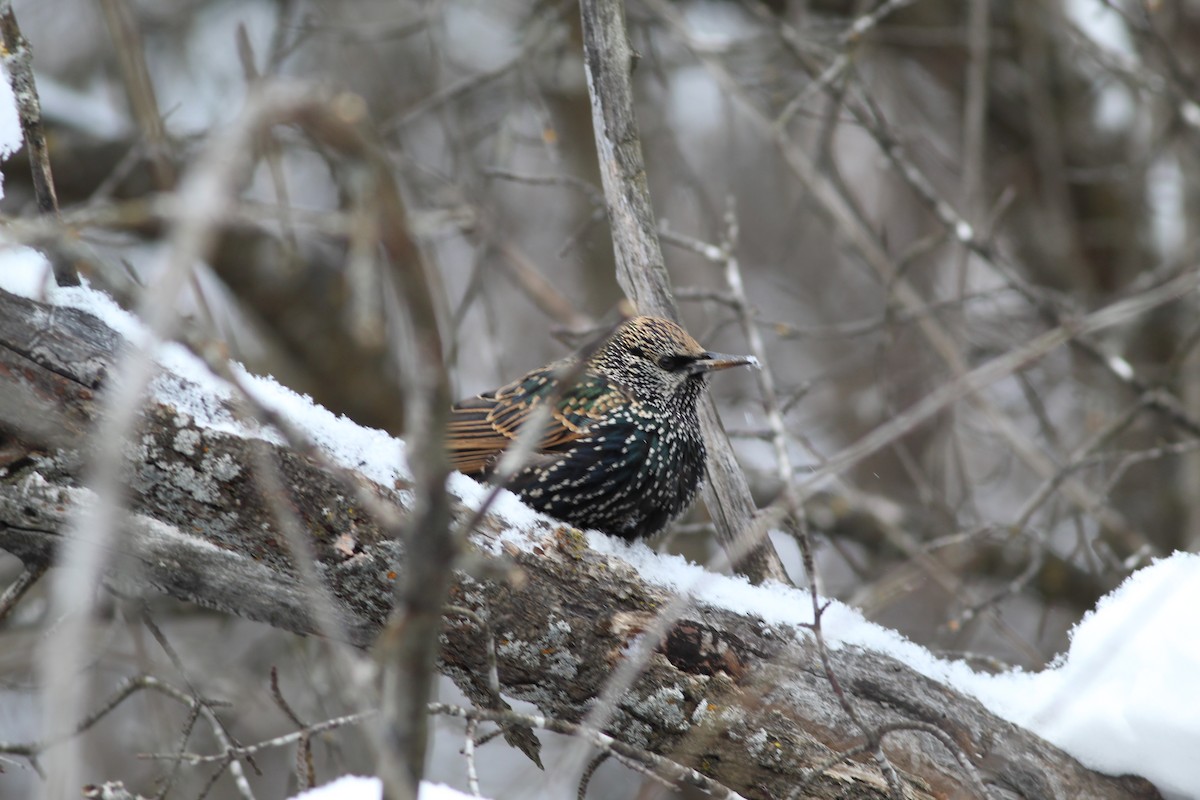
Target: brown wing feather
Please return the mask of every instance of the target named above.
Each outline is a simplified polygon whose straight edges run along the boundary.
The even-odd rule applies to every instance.
[[[461,401],[453,406],[447,427],[447,449],[451,467],[468,475],[480,474],[491,464],[493,459],[511,443],[511,438],[496,428],[489,417],[497,402],[495,398],[476,397]]]
[[[452,467],[466,474],[477,475],[484,473],[515,438],[534,410],[553,393],[553,375],[559,365],[551,365],[526,375],[521,379],[490,393],[461,401],[453,406],[447,429],[447,448]],[[557,403],[536,450],[542,452],[561,449],[583,436],[587,422],[595,417],[584,411],[608,410],[609,403],[586,402],[583,396],[594,397],[598,383],[604,380],[592,375],[586,375]]]

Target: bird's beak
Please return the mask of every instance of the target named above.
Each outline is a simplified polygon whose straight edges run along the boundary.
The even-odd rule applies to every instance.
[[[707,352],[687,366],[688,374],[695,375],[742,366],[750,366],[759,367],[759,361],[753,356],[733,355],[719,353]]]

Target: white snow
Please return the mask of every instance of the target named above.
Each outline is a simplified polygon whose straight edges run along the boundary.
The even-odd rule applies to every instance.
[[[243,384],[256,400],[305,432],[311,441],[344,466],[357,470],[367,477],[385,486],[393,486],[397,481],[412,479],[406,460],[404,443],[379,430],[362,427],[345,417],[336,415],[314,403],[309,396],[299,394],[279,384],[272,378],[252,375],[236,364],[235,369],[241,376]]]
[[[524,504],[512,491],[501,491],[489,510],[504,520],[511,530],[519,532],[518,537],[520,541],[529,542],[522,532],[534,530],[540,522],[549,519]],[[477,509],[492,490],[461,473],[452,472],[447,482],[447,488],[450,493],[470,508]]]
[[[890,654],[925,675],[976,697],[995,713],[1042,735],[1091,767],[1108,773],[1135,773],[1152,780],[1165,793],[1181,797],[1200,797],[1200,698],[1194,686],[1200,671],[1200,636],[1195,635],[1195,609],[1200,608],[1200,555],[1176,554],[1136,573],[1075,628],[1069,650],[1050,668],[1038,673],[1014,672],[998,676],[976,674],[965,663],[941,660],[895,632],[867,622],[857,610],[835,601],[823,615],[823,628],[831,647],[858,646]],[[593,531],[587,538],[593,548],[628,562],[644,580],[670,591],[689,594],[697,601],[761,618],[767,626],[800,630],[811,621],[811,599],[804,591],[778,585],[754,586],[742,578],[719,575],[678,556],[656,554],[643,543],[628,544]],[[385,485],[408,476],[402,442],[332,414],[269,379],[241,374],[256,397],[300,428],[335,460]],[[203,423],[249,438],[271,435],[235,420],[219,406],[231,390],[187,350],[176,344],[155,345],[151,352],[159,364],[183,376],[161,375],[150,391]],[[19,251],[0,251],[0,288],[91,312],[134,342],[146,347],[146,333],[137,320],[105,295],[86,286],[65,289],[44,284],[44,263]],[[543,518],[504,491],[494,507],[514,528],[502,538],[524,548],[533,544]],[[446,488],[469,506],[477,507],[489,490],[455,473]]]
[[[459,791],[443,784],[436,784],[424,782],[421,785],[418,800],[479,800],[479,798]]]
[[[19,292],[27,296],[40,296],[47,281],[52,282],[52,271],[48,262],[41,253],[23,246],[4,245],[6,238],[0,233],[0,269],[8,271],[10,265],[18,274],[13,280],[24,282]],[[5,69],[0,68],[0,161],[4,161],[23,146],[23,135],[21,130],[14,96],[9,81],[9,75]],[[3,175],[0,175],[0,197],[3,197]]]
[[[294,796],[291,800],[382,800],[382,782],[376,777],[344,776],[329,783]],[[460,792],[442,784],[422,782],[419,789],[418,800],[461,800],[466,797],[472,800],[480,799]]]
[[[759,617],[767,626],[799,628],[812,623],[812,603],[807,591],[772,583],[754,585],[742,576],[721,575],[676,555],[656,553],[642,542],[628,543],[597,532],[589,532],[589,546],[601,553],[609,554],[630,564],[642,579],[674,593],[691,595],[697,601],[745,615]],[[823,628],[827,642],[835,648],[854,645],[888,653],[917,667],[922,673],[930,674],[930,665],[917,666],[923,654],[936,661],[925,649],[909,641],[896,632],[867,621],[856,608],[834,601],[823,614]],[[942,666],[970,671],[967,667],[939,661]],[[932,676],[944,679],[945,672]]]
[[[23,135],[20,127],[16,104],[9,80],[9,75],[5,69],[0,68],[0,161],[5,160],[23,146]]]
[[[1110,774],[1136,773],[1153,781],[1164,794],[1192,798],[1200,797],[1200,696],[1195,685],[1200,672],[1200,636],[1196,636],[1196,609],[1200,608],[1200,554],[1178,553],[1135,572],[1116,590],[1107,596],[1073,630],[1069,649],[1053,667],[1036,674],[1015,672],[983,680],[978,675],[961,688],[970,691],[997,713],[1036,732],[1092,768]]]
[[[45,299],[54,285],[53,271],[49,262],[43,254],[28,247],[0,244],[0,269],[3,273],[0,277],[4,288],[15,294],[34,299]]]

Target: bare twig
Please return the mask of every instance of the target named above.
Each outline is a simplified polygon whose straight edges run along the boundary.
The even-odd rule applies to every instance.
[[[468,789],[472,795],[477,797],[481,796],[479,781],[475,757],[475,738],[478,721],[470,718],[465,727],[463,753],[467,766]]]
[[[529,715],[512,712],[496,712],[437,703],[430,703],[429,713],[471,719],[517,723],[566,735],[578,737],[602,752],[609,752],[649,768],[660,777],[666,778],[677,785],[694,787],[713,797],[734,800],[743,797],[696,771],[682,766],[670,760],[616,740],[600,731],[581,725],[538,715]]]
[[[576,795],[577,800],[585,800],[587,793],[588,786],[596,770],[610,757],[610,753],[602,752],[594,757],[588,764],[581,775],[578,789]]]
[[[858,441],[831,458],[820,469],[801,482],[802,486],[811,487],[828,474],[834,474],[901,437],[904,433],[957,400],[995,381],[1026,368],[1053,350],[1079,336],[1097,332],[1137,317],[1152,309],[1181,298],[1200,288],[1200,270],[1183,274],[1168,283],[1133,297],[1116,302],[1069,323],[1052,329],[965,373],[961,377],[938,388],[898,417],[876,428]],[[1124,545],[1136,551],[1144,545],[1143,540],[1122,524],[1114,530]],[[1114,523],[1101,500],[1097,499],[1084,509],[1097,514],[1102,521]],[[1058,472],[1058,467],[1045,470],[1051,476]]]
[[[188,710],[188,714],[179,737],[176,753],[181,754],[185,752],[190,739],[200,718],[201,708],[201,703],[193,703]],[[182,762],[175,760],[172,765],[156,796],[156,800],[165,800],[169,795],[182,768]]]
[[[140,31],[134,13],[125,0],[101,0],[100,4],[112,39],[123,76],[131,109],[148,146],[156,182],[160,191],[173,188],[176,181],[175,168],[170,157],[168,136],[159,109],[145,54]]]
[[[614,0],[584,0],[581,4],[584,41],[584,56],[598,156],[616,257],[618,282],[641,313],[679,319],[657,234],[657,227],[650,201],[634,106],[630,70],[632,55],[625,24],[623,4]],[[701,422],[709,453],[704,498],[723,546],[732,551],[736,539],[748,529],[755,510],[744,473],[739,468],[710,397],[701,404]],[[787,574],[768,540],[763,539],[739,556],[734,566],[756,581],[772,579],[787,583]]]
[[[35,756],[59,742],[75,737],[91,728],[110,714],[128,698],[141,691],[154,691],[172,698],[189,707],[199,705],[199,699],[152,676],[141,675],[126,680],[99,708],[78,721],[67,730],[36,741],[23,743],[0,742],[0,752],[13,755]],[[209,701],[216,705],[221,705],[215,701]]]
[[[141,622],[159,645],[187,685],[195,701],[195,706],[204,717],[208,720],[219,743],[227,749],[233,746],[236,742],[225,723],[217,715],[213,705],[200,695],[188,673],[183,662],[160,628],[153,620],[147,608],[143,607]],[[241,795],[247,800],[255,800],[241,764],[230,760],[227,766]],[[259,768],[251,758],[247,762],[261,775]]]
[[[513,281],[533,302],[539,309],[569,332],[579,334],[594,327],[594,322],[589,316],[577,310],[562,292],[543,276],[529,256],[512,242],[502,241],[496,246],[503,258],[499,261]]]
[[[295,772],[298,784],[301,789],[307,789],[316,785],[315,767],[313,762],[310,738],[304,736],[298,743],[295,761]],[[270,683],[271,695],[277,706],[297,728],[304,729],[307,725],[292,708],[283,695],[279,685],[277,668],[273,665],[270,672]]]
[[[568,0],[559,0],[550,3],[550,9],[534,16],[517,53],[513,58],[496,68],[463,78],[441,89],[385,125],[385,133],[389,134],[397,132],[416,120],[421,119],[432,110],[494,82],[520,69],[565,31],[560,21],[573,9],[573,3]]]
[[[896,173],[933,214],[945,230],[1010,286],[1022,294],[1049,324],[1062,324],[1074,312],[1051,292],[1040,290],[1021,277],[1013,265],[933,187],[932,183],[909,157],[901,143],[886,124],[880,111],[864,93],[861,103],[847,103],[847,110],[875,141]],[[1143,396],[1152,388],[1125,360],[1107,353],[1101,345],[1085,335],[1072,340],[1072,347],[1106,370],[1111,378],[1137,396]],[[747,6],[774,30],[800,64],[813,73],[821,72],[820,66],[806,49],[802,38],[795,28],[775,17],[761,0],[745,0]],[[1184,410],[1176,400],[1158,392],[1150,409],[1193,435],[1200,435],[1200,422]],[[776,133],[775,137],[789,163],[807,185],[813,186],[803,156],[792,151],[790,144],[781,139]],[[1190,126],[1200,126],[1200,105],[1184,94],[1180,109],[1181,116]],[[1016,450],[1043,478],[1047,475],[1036,456],[1024,445]],[[1077,504],[1089,507],[1078,487],[1069,483],[1064,489],[1066,496]],[[1109,8],[1128,19],[1123,9],[1110,3]],[[840,223],[839,214],[828,202],[822,201]],[[1004,426],[1001,431],[1007,438],[1016,432]],[[873,262],[869,252],[860,250],[868,262]],[[1163,279],[1158,270],[1150,272],[1159,281]],[[657,9],[664,8],[654,0]],[[1171,49],[1165,48],[1168,58]],[[728,76],[721,76],[729,84]]]
[[[296,731],[253,744],[228,748],[225,752],[213,755],[202,755],[191,753],[176,754],[162,753],[142,754],[142,758],[157,760],[179,760],[187,764],[197,764],[221,762],[230,757],[237,758],[250,757],[268,750],[292,745],[304,738],[350,725],[355,725],[376,717],[379,713],[377,709],[337,717],[314,723],[300,731]]]
[[[985,0],[969,0],[967,28],[969,58],[964,116],[962,190],[964,202],[977,218],[984,211],[983,190],[986,138],[986,114],[988,107],[988,72],[989,64],[990,4]],[[960,250],[957,294],[960,298],[966,295],[969,253]]]
[[[43,214],[56,215],[59,210],[46,140],[43,128],[40,102],[33,73],[31,48],[20,29],[10,0],[0,3],[0,38],[3,44],[3,61],[16,102],[19,120],[31,168],[34,192],[39,211]],[[52,261],[56,281],[59,286],[75,286],[81,283],[72,260],[59,258]]]
[[[581,725],[540,715],[526,714],[509,711],[473,708],[439,703],[429,703],[426,708],[428,714],[453,717],[476,723],[483,722],[530,727],[579,738],[602,753],[607,753],[649,769],[650,773],[679,786],[691,786],[721,800],[738,800],[742,796],[696,771],[648,751],[623,743],[597,730]],[[223,752],[215,754],[184,753],[180,758],[188,764],[222,763],[229,759],[246,758],[267,750],[291,745],[301,738],[348,725],[366,722],[379,712],[366,712],[332,719],[309,726],[305,729],[247,746],[225,746]],[[146,754],[145,758],[167,760],[176,758],[175,754]]]
[[[22,572],[0,595],[0,621],[4,620],[12,611],[24,595],[45,573],[48,567],[44,565],[40,566],[27,566]]]

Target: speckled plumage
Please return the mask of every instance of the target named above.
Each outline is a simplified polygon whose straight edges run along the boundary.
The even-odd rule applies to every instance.
[[[696,408],[710,371],[754,363],[752,358],[709,353],[672,321],[653,317],[636,317],[623,323],[589,359],[581,376],[557,398],[548,426],[528,464],[507,485],[532,507],[580,528],[593,528],[628,539],[650,535],[663,529],[693,502],[704,474],[706,455]],[[571,358],[534,370],[513,383],[454,405],[448,430],[448,447],[453,467],[480,480],[487,479],[505,448],[514,440],[536,406],[555,397],[556,377],[572,367]]]

